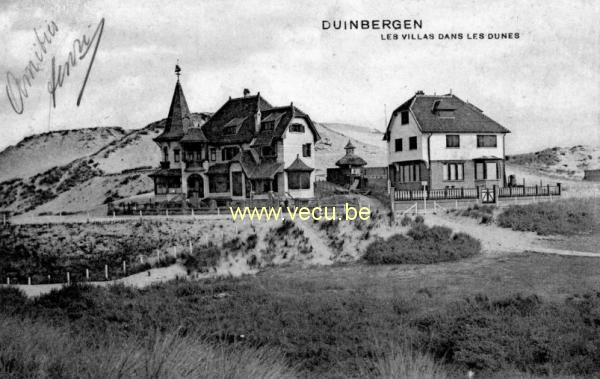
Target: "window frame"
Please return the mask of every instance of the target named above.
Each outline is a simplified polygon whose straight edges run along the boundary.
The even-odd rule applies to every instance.
[[[449,162],[443,163],[442,170],[442,181],[447,182],[457,182],[464,181],[464,162]]]
[[[475,176],[475,180],[500,180],[501,178],[501,172],[498,161],[487,161],[483,160],[481,161],[475,161],[475,170],[474,174]],[[496,174],[496,178],[488,178],[488,164],[495,164],[496,168],[495,170]],[[479,178],[477,166],[482,164],[482,168],[481,172],[483,176],[484,177],[480,177]]]
[[[302,124],[297,122],[295,123],[290,124],[289,129],[290,133],[296,133],[301,134],[305,133],[305,126]],[[302,129],[300,130],[293,130],[293,126],[294,128],[296,126],[298,126]]]
[[[401,111],[400,113],[401,125],[405,125],[409,124],[410,120],[409,113],[409,111]]]
[[[288,190],[304,190],[311,189],[311,172],[305,171],[287,171],[288,179]],[[297,181],[296,179],[297,176]]]
[[[174,157],[174,162],[177,163],[181,161],[181,156],[180,149],[173,149]]]
[[[446,148],[460,148],[460,135],[458,134],[447,134],[446,137]],[[449,137],[456,137],[456,145],[452,146],[451,146]]]
[[[477,148],[497,148],[498,144],[498,136],[494,134],[478,134],[476,138],[477,138]],[[486,146],[486,143],[484,143],[486,137],[493,137],[494,141],[494,142],[493,146]]]
[[[402,152],[403,150],[403,139],[401,138],[396,138],[395,141],[395,152]]]
[[[302,145],[302,156],[305,157],[311,157],[312,155],[312,144],[310,143],[306,143]]]
[[[417,136],[412,136],[410,137],[409,138],[409,151],[412,150],[418,150],[418,141]],[[413,141],[414,143],[414,148],[413,145]]]
[[[209,150],[210,156],[210,161],[215,162],[217,159],[217,148],[213,147],[212,146]]]

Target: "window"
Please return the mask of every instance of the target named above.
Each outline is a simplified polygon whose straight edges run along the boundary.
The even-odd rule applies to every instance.
[[[310,172],[288,172],[288,189],[310,189]]]
[[[180,160],[180,150],[178,149],[174,149],[174,162],[179,162]]]
[[[229,192],[230,184],[229,178],[229,174],[210,174],[209,177],[209,191],[212,193],[220,193]]]
[[[495,135],[477,135],[477,147],[480,148],[493,147],[497,147],[497,136]]]
[[[156,194],[180,193],[181,189],[181,177],[155,177],[156,185]]]
[[[464,163],[448,163],[443,165],[443,181],[459,181],[464,180]]]
[[[409,115],[408,111],[402,111],[401,114],[401,124],[404,125],[409,123]]]
[[[304,125],[296,123],[290,125],[290,132],[299,133],[304,133],[305,131]]]
[[[168,147],[164,146],[166,147],[163,147],[163,161],[165,162],[169,161],[168,154]]]
[[[311,144],[309,143],[302,145],[302,153],[303,157],[311,157]]]
[[[196,150],[195,153],[195,160],[198,161],[202,161],[202,151],[200,150]]]
[[[420,164],[405,164],[400,166],[396,177],[397,181],[402,183],[409,182],[416,182],[420,181]]]
[[[210,161],[216,161],[216,159],[217,149],[215,148],[210,148]]]
[[[416,136],[414,137],[409,137],[409,150],[416,150],[417,148],[417,138]]]
[[[269,131],[274,129],[274,122],[270,121],[271,122],[263,122],[262,125],[261,129],[265,131]]]
[[[185,160],[188,162],[190,162],[194,160],[194,152],[192,151],[185,151]]]
[[[228,126],[223,129],[223,133],[227,135],[231,135],[236,133],[237,126],[235,125],[231,126]]]
[[[263,157],[270,157],[275,156],[275,152],[273,148],[270,146],[263,146],[261,152]]]
[[[239,150],[240,149],[236,146],[232,146],[234,147],[225,147],[221,150],[222,156],[222,161],[227,161],[233,159],[234,156],[238,154]]]
[[[397,152],[402,151],[403,147],[402,142],[402,138],[400,138],[395,140],[395,151]]]
[[[446,135],[446,147],[449,148],[456,148],[460,147],[460,140],[459,135]]]
[[[497,162],[491,161],[493,162],[476,162],[475,167],[475,178],[481,180],[498,180],[498,167]]]

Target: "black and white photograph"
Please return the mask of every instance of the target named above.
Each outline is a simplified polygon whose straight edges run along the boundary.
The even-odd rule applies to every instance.
[[[262,0],[56,0],[0,0],[0,230],[0,378],[164,378],[565,379],[600,378],[600,2],[593,0],[395,0]]]

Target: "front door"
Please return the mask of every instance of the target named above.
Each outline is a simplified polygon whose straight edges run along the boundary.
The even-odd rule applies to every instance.
[[[203,178],[199,175],[192,175],[187,179],[188,185],[188,198],[192,199],[195,204],[198,200],[204,198],[204,189]]]
[[[241,196],[243,195],[242,182],[243,184],[242,172],[232,172],[232,195],[235,196]]]

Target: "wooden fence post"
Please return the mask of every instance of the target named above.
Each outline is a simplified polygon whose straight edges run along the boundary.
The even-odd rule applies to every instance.
[[[558,193],[559,197],[561,194],[561,183],[557,183]]]
[[[7,285],[10,285],[10,277],[7,277]]]
[[[108,265],[105,264],[105,279],[108,280]]]
[[[28,285],[31,286],[31,277],[28,277]]]
[[[122,267],[123,265],[123,272],[125,276],[126,273],[126,261],[123,261]]]
[[[67,277],[66,275],[67,279],[67,284],[70,284],[70,272],[67,271]]]
[[[193,252],[193,248],[191,240],[189,242],[189,246],[190,254],[194,253]]]
[[[86,268],[86,280],[88,280],[89,282],[90,277],[89,273],[89,269]]]

